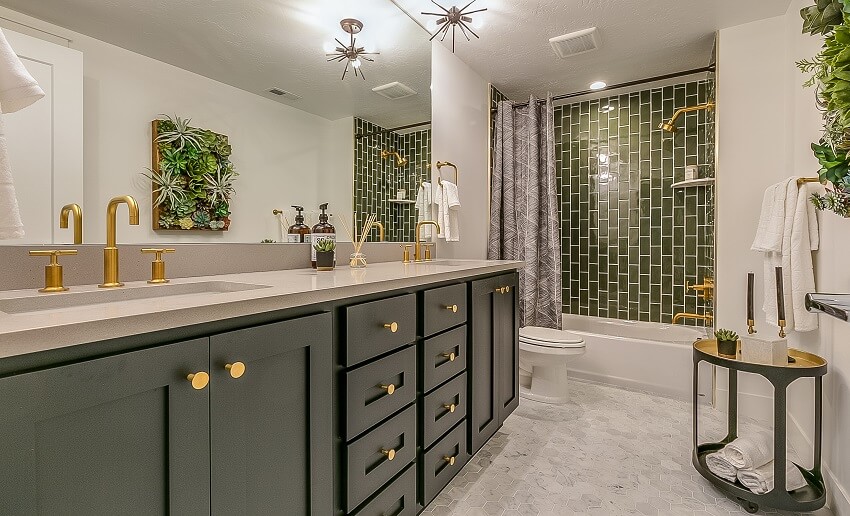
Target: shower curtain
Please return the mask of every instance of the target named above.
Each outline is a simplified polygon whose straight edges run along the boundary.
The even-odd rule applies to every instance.
[[[538,326],[561,329],[562,323],[562,282],[560,227],[554,143],[554,108],[550,96],[544,104],[532,96],[527,107],[514,107],[511,101],[500,102],[497,113],[491,195],[491,213],[488,250],[488,259],[523,260],[526,264],[520,272],[519,302],[521,326]]]

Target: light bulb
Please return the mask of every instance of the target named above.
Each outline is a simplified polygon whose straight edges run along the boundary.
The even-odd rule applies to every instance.
[[[603,81],[596,81],[592,83],[589,86],[591,90],[599,90],[603,89],[607,87],[607,83]]]
[[[355,58],[352,62],[353,67],[358,69],[360,68],[362,63],[360,59],[359,58]]]

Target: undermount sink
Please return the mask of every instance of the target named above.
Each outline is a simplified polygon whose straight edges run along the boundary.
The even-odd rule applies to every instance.
[[[18,314],[108,303],[188,295],[229,293],[269,288],[267,285],[260,285],[221,281],[172,284],[154,286],[150,285],[104,290],[81,292],[73,292],[6,299],[0,299],[0,312],[8,314]]]

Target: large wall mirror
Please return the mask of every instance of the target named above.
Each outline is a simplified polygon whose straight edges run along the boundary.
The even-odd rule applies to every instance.
[[[29,108],[5,117],[10,159],[26,235],[24,239],[0,241],[2,245],[72,244],[73,230],[59,228],[61,207],[75,202],[83,208],[84,244],[105,242],[107,204],[114,196],[131,195],[139,202],[141,225],[128,226],[125,208],[119,208],[118,243],[240,242],[287,241],[288,227],[296,222],[295,206],[303,206],[307,226],[319,222],[319,205],[326,203],[340,241],[349,239],[346,230],[374,214],[383,227],[372,231],[368,240],[413,241],[417,191],[430,171],[431,49],[428,31],[390,0],[199,0],[191,2],[123,2],[119,6],[96,0],[0,0],[0,27],[48,96]],[[156,177],[169,173],[164,182],[184,197],[161,197]],[[354,39],[358,57],[344,55]],[[154,142],[163,132],[169,135],[165,147]],[[157,210],[159,198],[167,207]]]

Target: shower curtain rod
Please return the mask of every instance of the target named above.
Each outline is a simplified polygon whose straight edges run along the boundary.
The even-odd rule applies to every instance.
[[[714,72],[717,67],[713,64],[705,67],[683,71],[617,84],[609,86],[601,90],[587,90],[559,95],[552,97],[553,102],[570,98],[596,93],[649,83],[707,72]],[[515,108],[528,106],[528,102],[514,104],[513,107]],[[538,103],[545,103],[547,99],[538,99]],[[496,109],[492,109],[491,112],[496,112]]]
[[[409,129],[422,126],[429,125],[431,124],[431,121],[422,122],[388,129],[383,129],[366,133],[359,133],[355,135],[355,139],[360,139],[364,137],[390,132],[394,132],[400,130]]]

